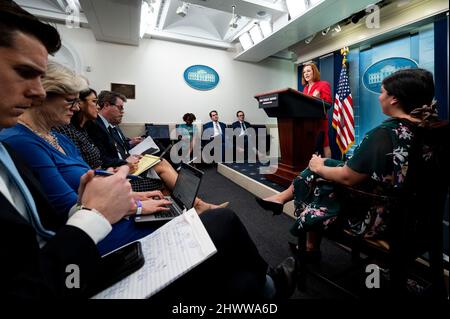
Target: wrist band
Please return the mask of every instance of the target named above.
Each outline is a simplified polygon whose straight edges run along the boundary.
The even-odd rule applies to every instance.
[[[142,204],[140,200],[136,200],[136,203],[137,207],[136,214],[134,215],[138,216],[142,214]]]

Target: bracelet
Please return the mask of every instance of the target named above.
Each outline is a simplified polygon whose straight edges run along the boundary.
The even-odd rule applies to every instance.
[[[137,209],[135,215],[138,216],[142,214],[142,202],[140,200],[136,200]]]

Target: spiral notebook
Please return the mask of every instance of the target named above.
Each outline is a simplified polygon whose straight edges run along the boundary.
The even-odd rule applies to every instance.
[[[159,228],[151,234],[139,240],[142,245],[142,249],[145,260],[144,265],[137,271],[105,290],[99,293],[92,298],[97,299],[141,299],[150,297],[216,253],[217,251],[210,237],[195,210],[194,208],[173,219]]]

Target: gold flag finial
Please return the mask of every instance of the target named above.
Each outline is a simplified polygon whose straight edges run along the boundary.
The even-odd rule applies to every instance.
[[[347,60],[347,58],[346,57],[349,52],[349,48],[347,47],[343,47],[345,48],[342,48],[340,52],[342,53],[340,54],[344,56],[343,57],[342,64],[345,65]]]

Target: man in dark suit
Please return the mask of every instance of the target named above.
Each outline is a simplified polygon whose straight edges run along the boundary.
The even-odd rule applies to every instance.
[[[235,144],[236,158],[240,160],[243,156],[244,161],[248,159],[249,137],[251,137],[251,130],[248,130],[251,128],[251,124],[245,120],[245,116],[244,112],[239,110],[236,114],[238,120],[232,123],[232,128],[234,132],[235,140]],[[253,147],[253,142],[249,144]]]
[[[241,129],[241,133],[240,134],[244,135],[246,134],[246,130],[251,127],[251,124],[249,122],[245,121],[245,115],[243,111],[238,111],[236,114],[238,120],[232,123],[232,126],[233,130],[238,128]]]
[[[129,168],[123,165],[114,175],[107,177],[93,177],[93,170],[82,176],[78,193],[81,206],[74,207],[73,213],[64,226],[54,230],[50,221],[54,214],[39,184],[27,168],[4,144],[0,142],[0,249],[2,256],[0,267],[0,297],[17,298],[44,298],[85,297],[101,275],[98,268],[100,260],[96,244],[110,232],[112,223],[116,222],[134,207],[130,185],[126,178]],[[258,253],[247,232],[234,213],[228,210],[218,210],[211,213],[203,213],[202,220],[218,250],[217,254],[165,290],[166,296],[191,296],[196,292],[208,296],[222,294],[226,296],[260,296],[265,292],[265,296],[274,295],[266,290],[272,280],[278,294],[289,282],[288,273],[294,271],[292,258],[271,272],[268,278],[265,273],[267,265]],[[38,100],[46,97],[40,78],[46,71],[48,53],[55,53],[60,48],[60,38],[55,28],[42,23],[11,1],[0,1],[0,128],[13,126],[26,108],[39,106]]]
[[[98,97],[98,103],[100,110],[96,120],[92,122],[87,123],[86,130],[91,139],[98,148],[100,150],[104,166],[118,166],[128,164],[132,167],[137,164],[139,157],[134,156],[130,156],[129,151],[130,147],[140,142],[136,138],[132,140],[125,138],[118,125],[121,123],[124,112],[124,104],[127,98],[120,93],[108,91],[102,91]]]
[[[35,298],[79,296],[85,296],[87,287],[97,275],[99,259],[96,243],[107,235],[111,228],[110,224],[119,220],[132,207],[131,188],[126,179],[128,168],[124,167],[116,174],[107,178],[93,178],[92,172],[82,177],[80,191],[80,203],[89,209],[77,209],[66,224],[55,232],[50,229],[55,227],[55,214],[32,173],[27,169],[7,146],[0,142],[0,249],[2,253],[2,261],[0,265],[1,296],[17,298]],[[45,97],[45,92],[40,81],[46,69],[48,53],[55,53],[60,47],[60,38],[55,28],[40,22],[34,17],[10,1],[1,1],[0,6],[0,129],[16,125],[19,115],[35,101]],[[79,274],[79,285],[72,286],[66,281],[71,272],[71,268]]]
[[[202,143],[204,148],[208,143],[216,141],[220,139],[222,155],[217,159],[213,152],[208,154],[214,157],[214,161],[223,161],[225,158],[225,154],[227,142],[226,133],[226,124],[219,121],[218,111],[212,110],[209,114],[211,121],[204,124],[203,127],[202,139],[203,143]]]

